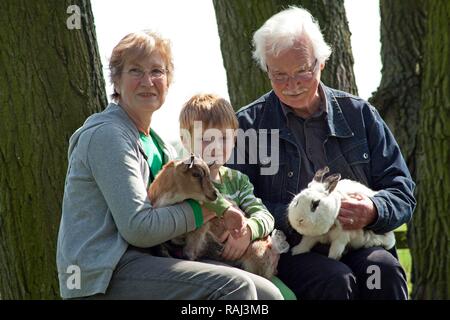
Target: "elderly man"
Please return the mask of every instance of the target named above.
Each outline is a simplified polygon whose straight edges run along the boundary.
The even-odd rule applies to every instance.
[[[416,204],[413,193],[415,187],[398,145],[389,129],[374,107],[362,99],[326,86],[320,81],[322,71],[332,51],[325,41],[317,23],[307,10],[291,7],[270,18],[253,36],[254,57],[262,69],[267,72],[273,90],[237,112],[241,130],[254,129],[259,133],[279,129],[279,141],[263,146],[277,163],[268,163],[259,157],[255,164],[250,160],[260,153],[254,144],[247,148],[238,148],[232,166],[248,175],[255,188],[255,194],[262,199],[276,219],[276,226],[287,234],[291,246],[296,245],[301,238],[287,223],[286,209],[293,196],[306,187],[316,171],[326,166],[330,167],[330,173],[339,173],[345,178],[356,180],[379,192],[373,198],[360,195],[348,200],[343,200],[338,218],[344,229],[350,230],[364,228],[379,233],[391,231],[410,220]],[[366,248],[350,251],[337,261],[327,257],[328,248],[319,244],[311,252],[297,255],[283,254],[279,264],[279,276],[296,294],[299,299],[408,299],[405,273],[398,261],[395,249],[388,251],[380,247]],[[278,167],[276,174],[265,175],[260,172],[269,165]]]

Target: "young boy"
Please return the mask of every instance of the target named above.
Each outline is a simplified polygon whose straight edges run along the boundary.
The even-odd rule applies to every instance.
[[[184,146],[188,151],[200,155],[210,166],[211,178],[216,188],[224,197],[238,206],[245,216],[243,216],[246,232],[240,237],[226,236],[222,257],[227,260],[237,260],[243,255],[252,241],[263,238],[271,233],[274,227],[274,219],[260,199],[253,195],[253,186],[246,175],[238,171],[223,166],[230,157],[235,143],[238,126],[238,122],[233,109],[228,101],[212,94],[197,94],[184,104],[179,117],[180,123],[181,139]],[[286,299],[295,299],[294,293],[277,278],[271,280],[280,290]],[[234,216],[231,220],[238,221],[238,217]]]

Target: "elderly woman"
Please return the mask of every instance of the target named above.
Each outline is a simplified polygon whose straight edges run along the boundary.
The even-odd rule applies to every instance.
[[[140,32],[126,35],[113,50],[110,61],[111,81],[114,86],[113,102],[102,112],[91,116],[72,136],[69,143],[69,162],[64,194],[62,215],[57,246],[57,262],[61,297],[67,298],[125,299],[282,299],[279,290],[268,280],[235,268],[220,265],[155,256],[150,248],[197,228],[215,215],[191,200],[165,208],[153,208],[147,196],[147,188],[162,166],[175,155],[172,150],[151,128],[152,114],[163,105],[172,79],[173,65],[169,42],[152,32]],[[225,210],[235,210],[231,207]]]
[[[259,154],[258,150],[238,149],[239,161],[233,167],[248,175],[255,188],[255,193],[264,203],[275,218],[275,226],[286,233],[292,246],[297,244],[300,238],[287,223],[286,209],[293,196],[306,187],[316,171],[326,166],[330,167],[330,173],[339,173],[345,178],[356,180],[379,192],[373,198],[362,195],[343,201],[338,219],[344,228],[348,230],[366,228],[378,233],[391,231],[410,220],[416,204],[413,193],[414,185],[398,145],[389,129],[374,107],[362,99],[326,86],[320,81],[321,73],[332,51],[326,43],[317,23],[308,11],[294,6],[271,17],[254,35],[254,57],[262,69],[267,72],[273,90],[269,92],[238,112],[240,128],[266,132],[277,128],[279,132],[279,140],[275,149],[270,150],[271,144],[260,146],[265,140],[253,145],[278,154],[276,164],[278,171],[272,175],[262,175],[260,171],[269,165],[261,159],[255,164],[249,164],[250,154]],[[299,299],[404,299],[408,297],[405,273],[396,257],[395,249],[390,252],[381,247],[365,248],[348,252],[340,261],[327,258],[328,249],[318,245],[312,252],[293,256],[289,253],[282,255],[279,265],[279,276],[295,293]]]

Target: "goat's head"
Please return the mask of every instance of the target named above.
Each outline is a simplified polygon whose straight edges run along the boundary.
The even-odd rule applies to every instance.
[[[216,190],[211,180],[209,167],[202,159],[191,154],[189,158],[175,163],[177,184],[179,184],[181,189],[191,198],[200,201],[213,201],[217,199]]]
[[[340,174],[333,174],[324,179],[324,175],[329,171],[328,166],[317,172],[313,180],[309,183],[307,188],[294,197],[289,206],[288,211],[288,218],[289,222],[294,229],[301,234],[311,236],[317,236],[327,233],[334,223],[340,208],[340,197],[333,193],[340,179]]]
[[[199,201],[213,201],[217,199],[216,190],[213,185],[210,178],[210,172],[207,164],[201,159],[191,155],[187,160],[171,161],[166,164],[158,174],[150,186],[148,193],[153,205],[156,207],[166,206],[180,202],[187,199],[193,199]]]

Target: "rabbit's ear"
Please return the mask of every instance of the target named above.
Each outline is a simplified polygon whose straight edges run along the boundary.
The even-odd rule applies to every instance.
[[[321,183],[325,174],[329,172],[329,168],[327,166],[317,171],[315,175],[313,180]]]
[[[333,174],[327,177],[324,182],[326,190],[330,193],[335,189],[341,177],[341,176],[338,172],[337,174]]]

